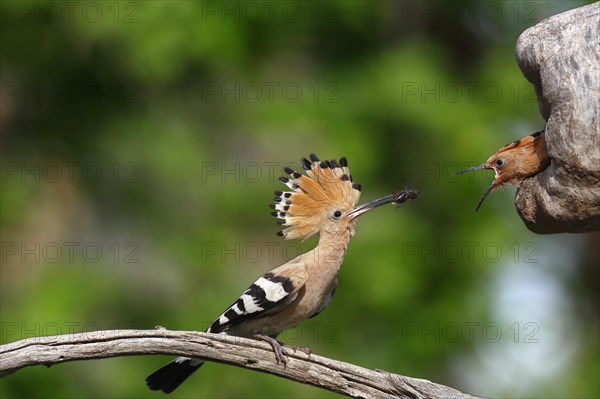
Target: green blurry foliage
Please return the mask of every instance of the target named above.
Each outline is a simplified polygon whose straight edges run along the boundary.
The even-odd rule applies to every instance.
[[[2,95],[2,165],[62,165],[63,177],[55,181],[2,173],[1,218],[2,243],[95,243],[103,249],[101,258],[93,262],[78,249],[71,260],[64,253],[56,263],[4,253],[1,284],[2,344],[31,336],[115,328],[203,329],[260,274],[313,247],[315,242],[287,243],[278,238],[268,207],[283,167],[313,152],[328,159],[346,156],[367,200],[407,186],[421,191],[421,197],[396,209],[379,209],[360,220],[339,277],[340,288],[325,313],[282,335],[282,340],[340,360],[432,380],[483,395],[461,375],[456,359],[476,355],[481,340],[458,339],[454,342],[410,333],[414,327],[494,321],[491,286],[506,264],[518,263],[510,249],[516,243],[543,243],[543,239],[526,231],[512,205],[513,188],[492,194],[477,215],[473,209],[492,176],[481,174],[452,177],[455,170],[485,160],[496,148],[543,127],[531,86],[522,76],[514,59],[514,42],[522,30],[549,15],[576,6],[557,2],[392,2],[276,2],[271,16],[259,2],[139,1],[141,2],[79,2],[73,18],[45,18],[45,2],[4,2],[0,35]],[[160,397],[146,390],[143,379],[169,357],[113,359],[23,370],[0,382],[2,397]],[[331,393],[254,372],[210,363],[172,397],[335,397]],[[496,385],[506,396],[597,395],[598,344],[582,331],[598,331],[597,313],[576,327],[580,334],[575,346],[574,368],[561,370],[561,383],[546,380],[522,392]],[[571,289],[576,312],[593,304],[593,280]],[[479,248],[490,242],[505,251],[501,260],[489,262]],[[103,173],[97,180],[82,175],[83,167],[91,165]],[[468,259],[464,242],[480,244],[475,257]],[[588,270],[586,257],[572,260],[572,269]],[[102,12],[97,20],[79,12],[87,6]],[[444,251],[454,244],[466,251],[454,257]],[[74,178],[69,179],[67,163],[76,164]],[[36,97],[36,86],[55,95]],[[252,12],[254,5],[264,13],[257,19]],[[483,13],[501,9],[501,15]]]

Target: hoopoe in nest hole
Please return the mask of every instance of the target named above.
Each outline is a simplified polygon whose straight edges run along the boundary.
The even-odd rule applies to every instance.
[[[485,163],[468,168],[455,173],[455,175],[471,171],[483,169],[492,169],[496,172],[494,179],[481,198],[476,208],[476,213],[490,192],[499,187],[506,185],[510,185],[519,186],[522,181],[526,178],[537,174],[544,170],[550,163],[550,158],[547,152],[544,134],[544,130],[515,141],[501,148],[488,158]]]
[[[337,276],[350,239],[354,235],[356,218],[379,206],[390,203],[400,204],[418,196],[415,190],[405,190],[381,197],[357,206],[361,193],[361,185],[353,182],[345,157],[337,161],[321,161],[312,153],[309,160],[303,157],[302,164],[305,174],[285,168],[290,177],[281,177],[280,181],[288,187],[290,191],[276,191],[275,203],[270,206],[275,210],[272,214],[285,228],[277,234],[287,239],[305,239],[318,235],[318,244],[314,249],[293,259],[258,278],[241,296],[216,319],[207,331],[211,333],[225,333],[229,335],[261,339],[270,343],[273,348],[277,361],[285,365],[284,352],[280,343],[274,339],[286,329],[294,328],[306,319],[316,316],[327,306],[337,287]],[[146,378],[148,388],[169,393],[174,390],[202,365],[205,361],[180,356]]]

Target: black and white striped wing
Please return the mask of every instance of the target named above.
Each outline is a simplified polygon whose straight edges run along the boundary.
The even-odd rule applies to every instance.
[[[275,273],[278,269],[264,275],[257,280],[224,312],[214,322],[207,332],[216,333],[223,332],[244,321],[274,314],[278,312],[287,305],[294,301],[298,295],[298,291],[304,284],[306,277],[303,266],[297,270],[301,273],[292,273],[288,275],[279,274]]]

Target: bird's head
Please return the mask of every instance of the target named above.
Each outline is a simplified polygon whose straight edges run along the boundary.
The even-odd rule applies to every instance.
[[[310,160],[303,158],[302,164],[305,174],[300,173],[289,168],[284,168],[290,177],[283,177],[279,180],[288,187],[291,191],[276,191],[275,203],[270,206],[276,211],[271,214],[278,218],[278,223],[286,227],[277,234],[288,239],[294,239],[299,238],[306,239],[316,235],[334,235],[341,234],[349,236],[354,235],[354,226],[357,218],[370,210],[382,205],[390,203],[401,203],[410,198],[415,199],[418,192],[410,190],[394,193],[357,206],[361,193],[361,185],[354,182],[350,173],[346,158],[341,158],[338,162],[334,160],[328,161],[320,161],[316,155],[310,154]]]
[[[547,153],[543,132],[538,132],[515,141],[501,148],[489,157],[485,163],[462,170],[456,173],[456,175],[471,171],[483,169],[492,169],[495,173],[494,179],[478,203],[476,210],[477,211],[489,193],[496,188],[509,184],[518,186],[524,179],[540,172],[546,168],[551,161]]]

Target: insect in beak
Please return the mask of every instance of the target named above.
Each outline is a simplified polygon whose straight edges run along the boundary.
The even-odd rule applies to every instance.
[[[394,204],[399,205],[400,205],[405,202],[409,199],[416,199],[419,194],[419,192],[415,190],[410,189],[406,189],[403,191],[397,192],[395,201],[393,201]]]
[[[363,214],[380,206],[390,203],[398,204],[399,205],[405,202],[409,199],[413,199],[417,198],[418,192],[414,190],[403,190],[369,201],[358,206],[352,210],[349,214],[350,218],[354,219]]]

